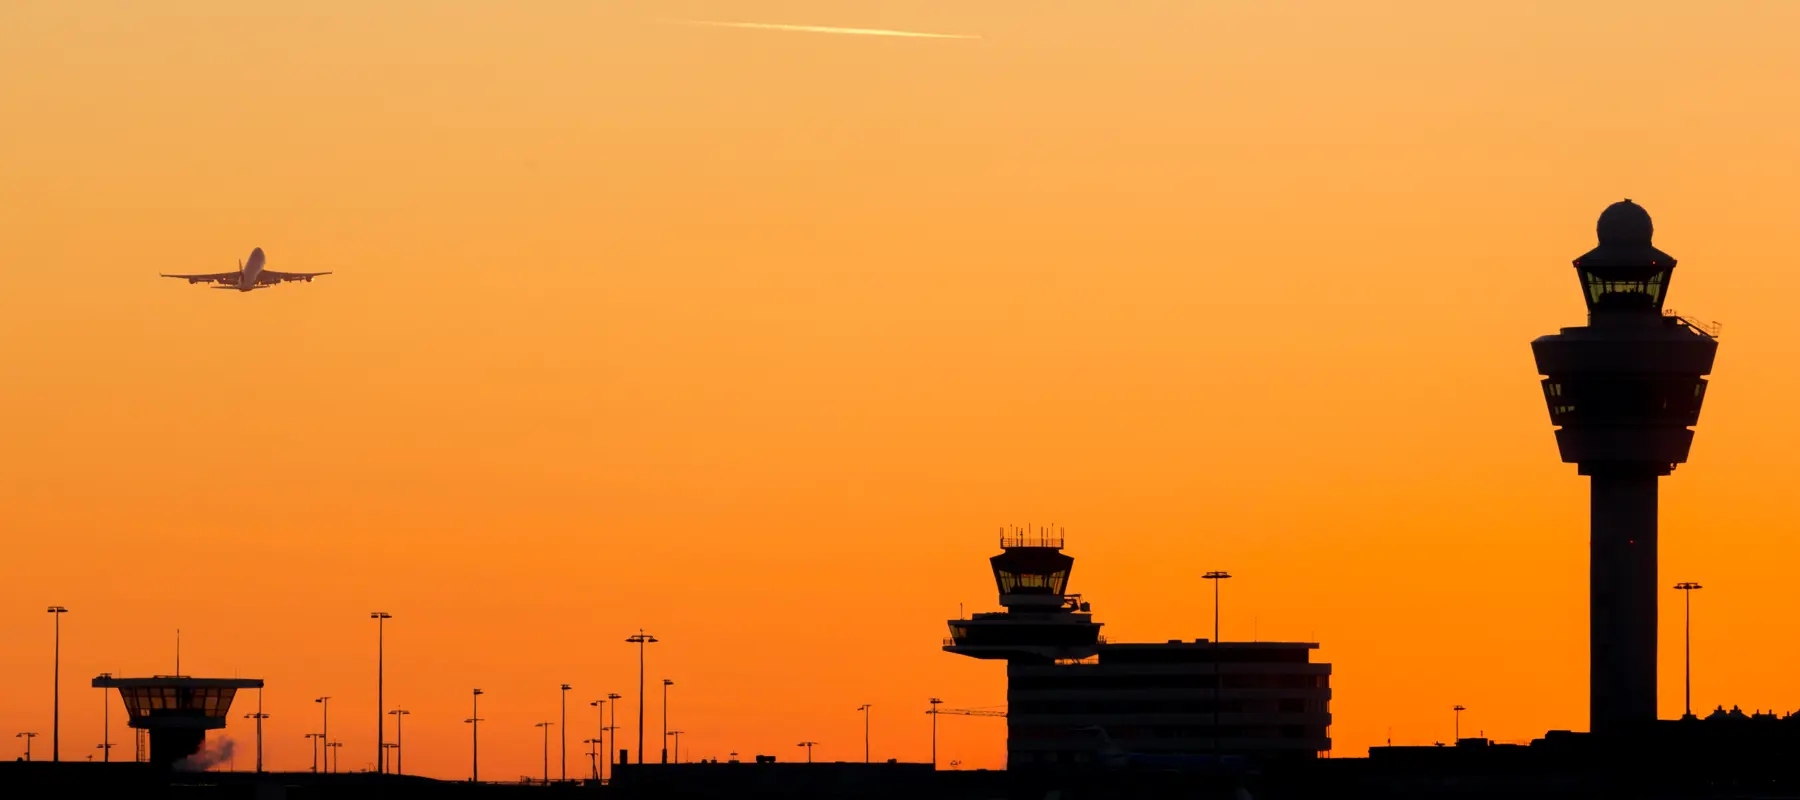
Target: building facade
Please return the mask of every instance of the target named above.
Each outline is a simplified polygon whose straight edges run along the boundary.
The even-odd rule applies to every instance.
[[[1087,601],[1065,592],[1074,559],[1063,553],[1061,536],[1002,534],[1002,554],[990,559],[1003,611],[949,621],[951,636],[943,645],[946,652],[1007,662],[1009,769],[1152,764],[1164,769],[1184,765],[1174,760],[1189,756],[1196,765],[1227,759],[1259,763],[1316,757],[1330,750],[1330,665],[1310,660],[1316,643],[1177,641],[1161,643],[1117,643],[1103,638]]]

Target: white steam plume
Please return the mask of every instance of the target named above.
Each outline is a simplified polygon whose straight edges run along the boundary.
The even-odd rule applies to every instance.
[[[227,736],[214,741],[210,741],[203,745],[201,750],[176,762],[174,766],[176,770],[195,772],[204,771],[228,761],[233,755],[235,748],[235,741]]]

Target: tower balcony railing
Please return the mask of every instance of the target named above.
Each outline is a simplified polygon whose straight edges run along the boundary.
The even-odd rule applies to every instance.
[[[1036,531],[1016,530],[1002,531],[1000,538],[1000,545],[1002,549],[1018,548],[1048,548],[1061,550],[1064,546],[1064,534],[1060,531]]]
[[[1689,316],[1681,315],[1673,309],[1664,309],[1664,316],[1672,318],[1697,333],[1716,339],[1722,334],[1722,323],[1715,321],[1705,321]]]

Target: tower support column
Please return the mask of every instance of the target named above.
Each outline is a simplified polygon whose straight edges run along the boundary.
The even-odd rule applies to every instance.
[[[1657,580],[1658,474],[1652,469],[1624,467],[1597,471],[1591,478],[1590,610],[1590,730],[1603,734],[1656,721],[1658,585]]]

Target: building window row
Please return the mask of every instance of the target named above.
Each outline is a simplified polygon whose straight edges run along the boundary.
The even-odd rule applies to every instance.
[[[1009,703],[1009,713],[1015,716],[1036,714],[1089,715],[1161,714],[1202,714],[1215,712],[1215,703],[1210,699],[1174,700],[1075,700],[1050,699],[1046,700],[1014,700]],[[1218,702],[1217,709],[1220,713],[1271,714],[1276,713],[1324,713],[1328,711],[1328,701],[1323,699],[1297,698],[1256,698],[1252,699],[1224,699]]]
[[[1125,690],[1178,689],[1211,689],[1221,684],[1228,689],[1329,689],[1329,674],[1234,674],[1190,673],[1151,675],[1125,675],[1083,674],[1084,667],[1074,667],[1059,675],[1020,675],[1009,678],[1010,689],[1033,691],[1074,691],[1116,689]]]
[[[1105,727],[1109,736],[1118,742],[1143,742],[1149,740],[1185,740],[1218,738],[1239,740],[1254,739],[1290,739],[1323,738],[1327,737],[1327,725],[1266,725],[1223,724],[1218,726],[1199,724],[1181,725],[1122,725]],[[1091,731],[1063,726],[1011,725],[1008,732],[1009,740],[1036,742],[1093,742],[1098,746]]]

